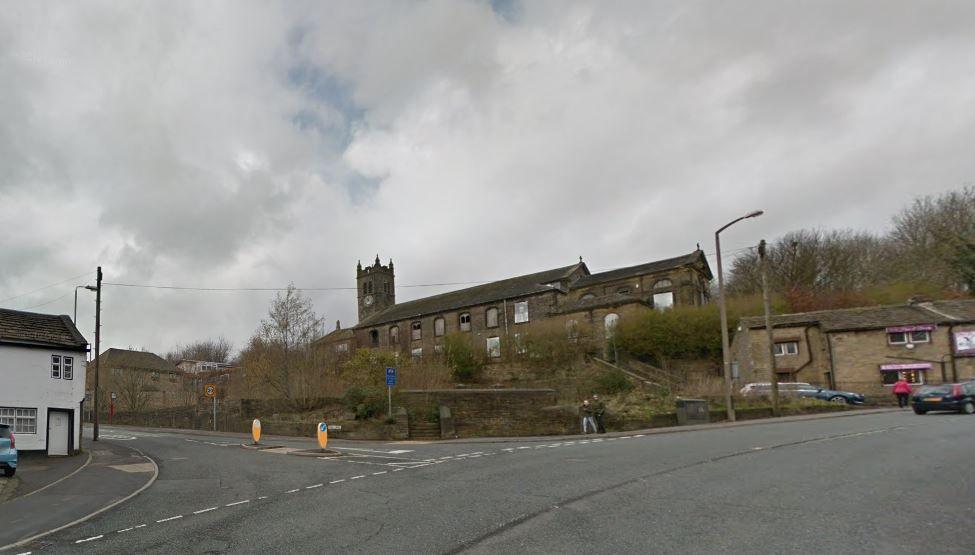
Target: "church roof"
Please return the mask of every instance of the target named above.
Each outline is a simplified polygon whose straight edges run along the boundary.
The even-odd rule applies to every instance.
[[[676,257],[618,269],[588,275],[579,279],[573,284],[573,288],[578,288],[590,286],[601,283],[675,269],[683,266],[692,265],[699,262],[703,265],[704,274],[709,280],[713,278],[711,271],[702,251],[696,250],[691,253]]]
[[[540,293],[559,289],[560,284],[555,283],[567,279],[580,270],[585,276],[589,273],[584,263],[580,262],[573,265],[506,279],[437,295],[397,304],[364,319],[355,328],[370,327],[383,324],[452,310]]]

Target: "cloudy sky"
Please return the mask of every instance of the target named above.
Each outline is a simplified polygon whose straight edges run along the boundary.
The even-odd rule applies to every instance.
[[[767,215],[738,225],[722,237],[729,251],[802,227],[885,229],[890,215],[916,195],[953,189],[975,181],[975,2],[952,2],[708,2],[433,1],[429,2],[1,2],[0,24],[0,307],[71,314],[74,286],[93,282],[96,265],[104,266],[105,282],[219,288],[265,287],[354,288],[355,262],[394,258],[399,286],[490,280],[570,264],[582,254],[591,269],[606,269],[687,253],[699,242],[712,252],[714,228],[756,207]],[[159,290],[105,285],[103,346],[147,348],[163,354],[177,343],[223,335],[240,347],[257,326],[273,293]],[[355,292],[340,290],[309,293],[329,324],[355,322]],[[93,342],[93,294],[81,291],[78,327]],[[444,287],[400,287],[400,301],[442,291]]]

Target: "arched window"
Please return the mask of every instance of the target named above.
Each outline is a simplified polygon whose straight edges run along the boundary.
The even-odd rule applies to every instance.
[[[672,281],[668,279],[661,279],[654,283],[653,288],[655,290],[671,288],[673,285]]]
[[[471,314],[466,312],[459,315],[459,329],[462,331],[471,331]]]
[[[362,294],[365,295],[368,293],[367,288],[367,284],[365,281],[362,285]]]
[[[583,295],[582,294],[581,300],[587,300],[595,298],[597,296],[593,293],[587,293]]]
[[[498,327],[498,309],[495,307],[489,307],[486,312],[486,327],[491,328]]]
[[[389,341],[390,345],[399,345],[399,327],[394,325],[389,328]]]
[[[420,321],[415,321],[411,323],[411,340],[420,340],[422,337],[422,325]]]
[[[578,322],[573,319],[569,319],[565,324],[567,336],[570,340],[574,340],[578,338],[579,332]]]
[[[389,286],[390,286],[389,282],[384,282],[383,285],[383,292],[387,294],[389,294]]]
[[[445,333],[445,319],[442,317],[437,317],[434,321],[434,336],[443,336]]]
[[[374,346],[378,346],[379,344],[379,331],[374,329],[370,331],[370,335],[371,345]]]
[[[604,318],[605,337],[608,339],[612,338],[615,332],[619,319],[619,315],[614,313],[608,313]]]

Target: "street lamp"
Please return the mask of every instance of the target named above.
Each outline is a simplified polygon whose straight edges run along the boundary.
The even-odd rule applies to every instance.
[[[77,326],[77,315],[78,293],[78,289],[83,288],[92,291],[97,291],[96,287],[88,285],[80,285],[75,287],[74,296],[74,310],[73,323]]]
[[[723,371],[725,386],[725,401],[728,421],[733,423],[736,419],[732,402],[732,383],[728,329],[720,248],[720,233],[729,227],[742,220],[761,216],[764,212],[760,210],[756,210],[734,220],[719,228],[715,233],[715,239],[719,294],[719,304],[722,344]]]

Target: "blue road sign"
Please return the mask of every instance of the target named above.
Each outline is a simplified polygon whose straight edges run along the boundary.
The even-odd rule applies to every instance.
[[[397,372],[396,368],[392,367],[386,367],[386,386],[392,386],[396,385],[397,381]]]
[[[328,429],[328,425],[325,423],[323,422],[319,424],[319,431],[324,432],[326,432]]]

